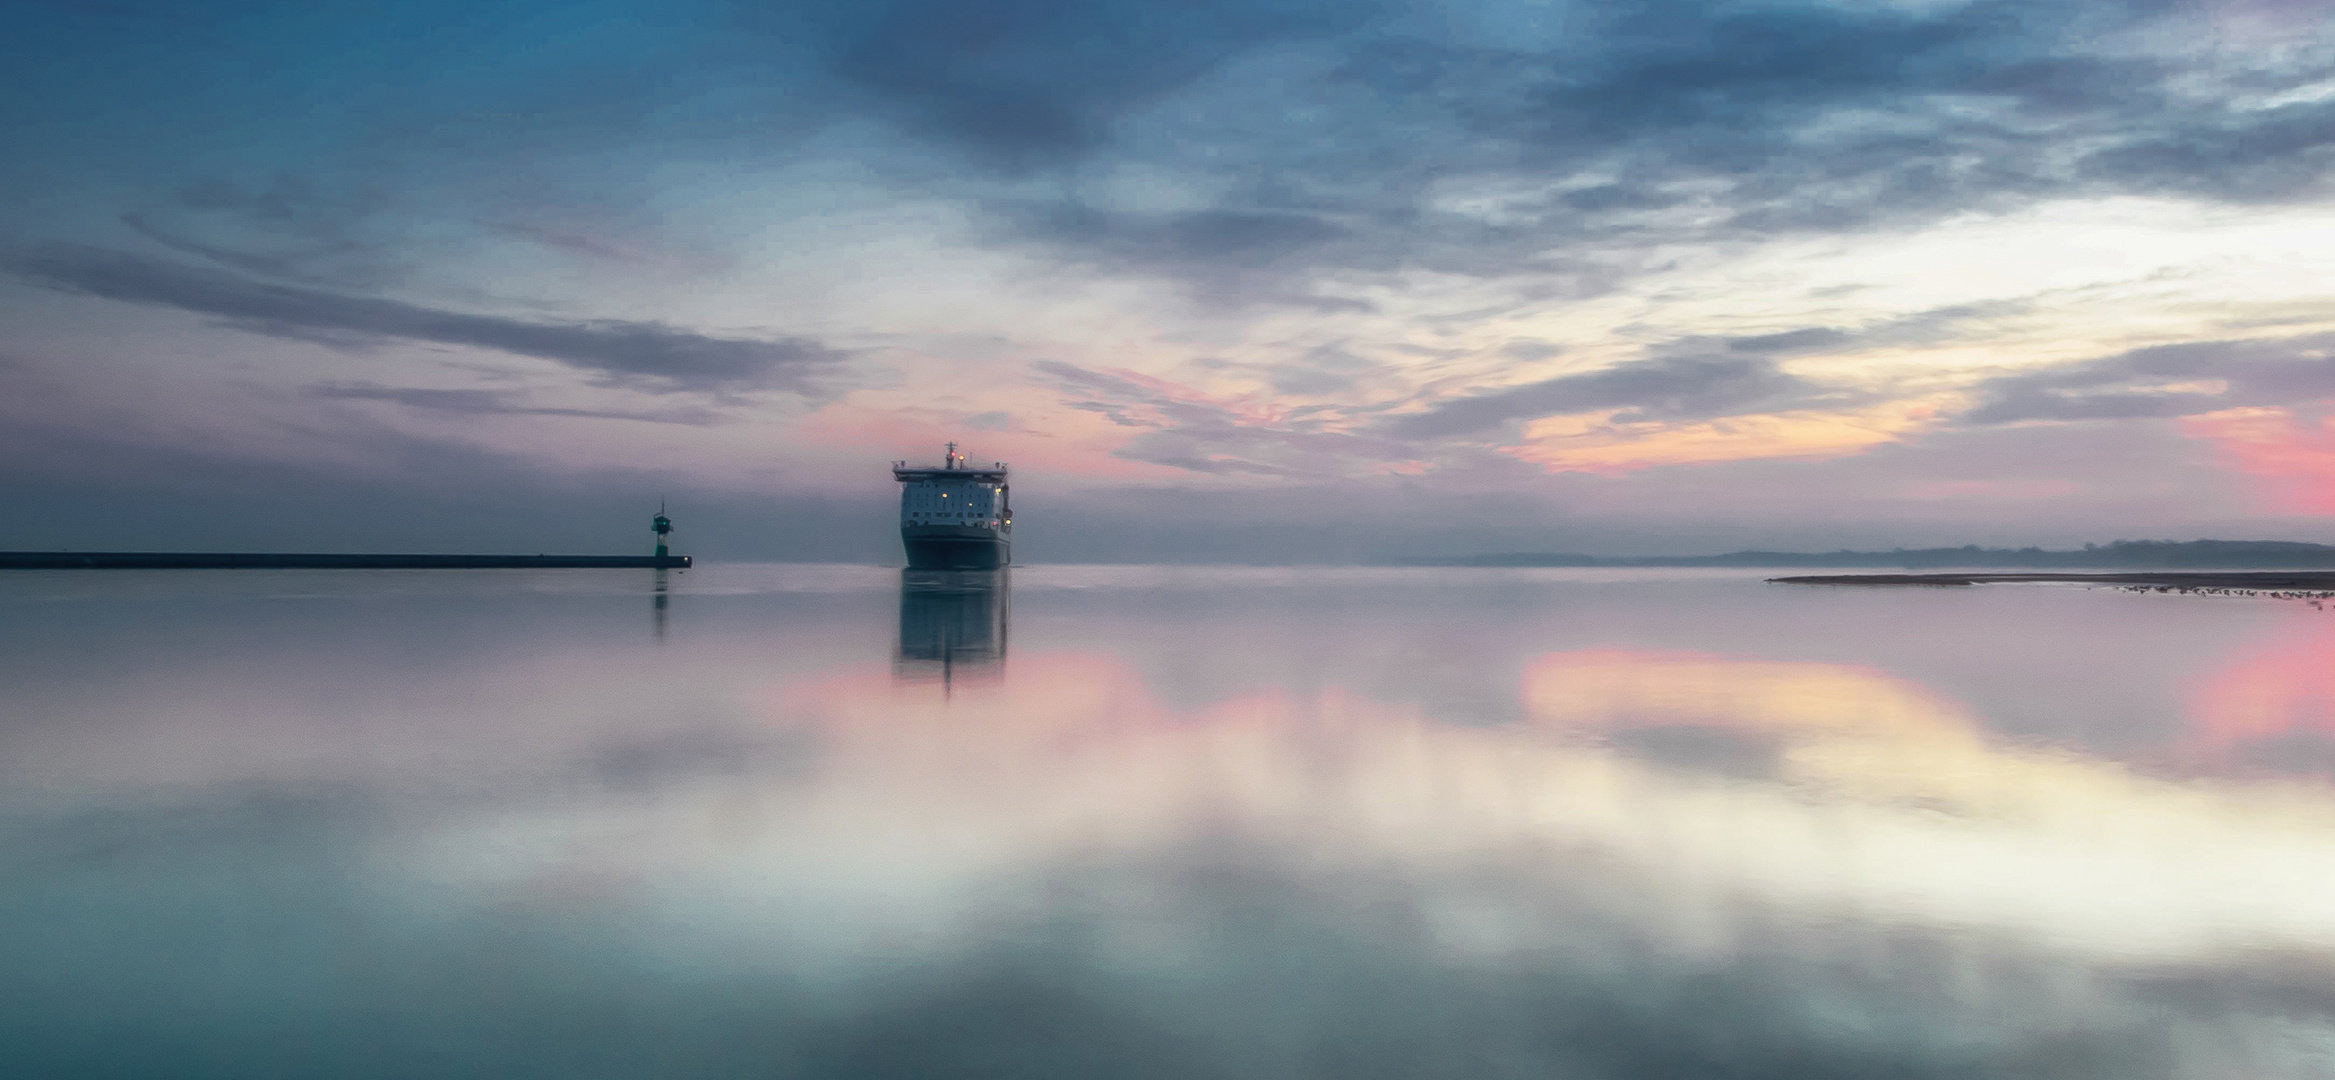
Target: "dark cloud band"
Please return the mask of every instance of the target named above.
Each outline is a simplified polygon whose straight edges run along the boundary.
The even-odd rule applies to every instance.
[[[2029,421],[2119,419],[2184,416],[2235,407],[2284,404],[2335,397],[2335,334],[2271,340],[2197,342],[2147,348],[2074,365],[1995,378],[1976,387],[1974,405],[1959,418],[1964,424],[1987,425]]]
[[[490,349],[557,362],[613,383],[649,390],[716,392],[765,389],[812,393],[847,355],[804,337],[766,341],[713,337],[658,323],[615,320],[544,322],[448,311],[388,299],[357,297],[274,284],[116,251],[73,245],[43,247],[20,266],[32,280],[59,289],[128,302],[171,307],[217,317],[250,332],[300,338],[342,334],[355,339],[394,339]]]
[[[1742,356],[1656,358],[1619,364],[1597,371],[1563,376],[1487,393],[1447,400],[1420,412],[1389,417],[1379,425],[1386,434],[1416,438],[1443,438],[1483,433],[1511,421],[1615,409],[1626,410],[1630,419],[1697,419],[1739,414],[1804,402],[1824,392],[1821,386],[1781,371],[1771,359]]]
[[[309,388],[311,395],[331,399],[385,402],[421,410],[465,416],[523,415],[626,420],[705,427],[722,421],[722,415],[705,407],[668,410],[617,410],[538,405],[529,401],[523,393],[499,390],[399,387],[354,383],[321,385]]]

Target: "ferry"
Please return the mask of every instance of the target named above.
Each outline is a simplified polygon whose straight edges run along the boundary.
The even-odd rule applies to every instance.
[[[994,570],[1010,565],[1012,520],[1007,465],[997,461],[989,467],[971,467],[952,441],[941,466],[909,466],[904,460],[893,462],[893,475],[901,487],[901,536],[910,570]]]

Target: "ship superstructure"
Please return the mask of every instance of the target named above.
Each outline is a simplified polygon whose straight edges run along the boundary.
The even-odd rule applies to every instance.
[[[909,466],[904,460],[893,464],[894,478],[902,485],[901,534],[909,568],[921,570],[991,570],[1009,565],[1012,518],[1007,465],[999,461],[988,467],[970,467],[951,441],[943,466]]]

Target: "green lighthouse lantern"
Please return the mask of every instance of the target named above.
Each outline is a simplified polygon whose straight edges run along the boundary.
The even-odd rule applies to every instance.
[[[652,530],[656,537],[654,556],[661,558],[668,558],[668,549],[667,538],[672,531],[672,523],[665,511],[664,505],[661,501],[659,513],[652,519]]]

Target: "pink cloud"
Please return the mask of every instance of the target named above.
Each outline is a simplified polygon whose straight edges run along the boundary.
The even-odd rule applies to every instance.
[[[2226,410],[2183,418],[2180,422],[2184,434],[2214,443],[2228,462],[2238,471],[2255,478],[2277,509],[2309,514],[2335,515],[2335,418],[2304,419],[2288,407],[2259,407]]]

